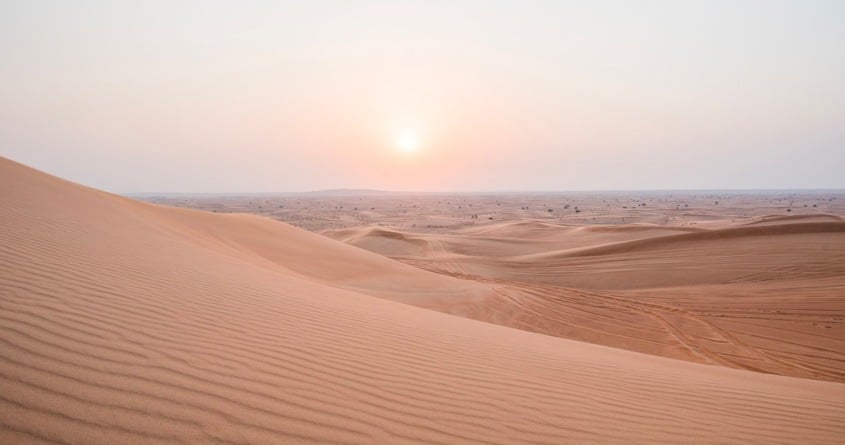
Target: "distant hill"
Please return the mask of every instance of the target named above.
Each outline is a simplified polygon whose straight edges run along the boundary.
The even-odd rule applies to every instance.
[[[401,192],[380,190],[368,189],[327,189],[323,190],[319,190],[307,192],[308,195],[317,196],[362,196],[385,195],[406,194],[409,192]]]

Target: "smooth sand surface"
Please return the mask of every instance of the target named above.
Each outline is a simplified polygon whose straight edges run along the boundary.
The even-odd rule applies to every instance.
[[[414,306],[458,304],[475,309],[509,291],[487,279],[468,280],[431,272],[271,220],[251,215],[224,215],[152,205],[82,187],[0,158],[0,443],[441,443],[837,443],[845,437],[845,384],[773,375],[688,362],[574,341],[450,315]],[[493,271],[502,265],[496,259],[471,267],[442,239],[422,239],[442,250],[426,247],[416,259],[431,269],[454,268],[452,275],[461,275],[467,267]],[[597,257],[572,255],[575,244],[548,252],[519,250],[499,255],[505,263],[540,262],[557,271],[574,259]],[[597,256],[660,253],[660,261],[671,262],[703,240],[687,239],[646,248],[635,246]],[[699,290],[732,276],[743,286],[766,269],[702,276]],[[540,274],[514,293],[572,284],[573,277],[554,278]],[[831,232],[799,230],[794,248]],[[742,237],[736,249],[749,249],[769,235]],[[818,283],[842,278],[834,266]],[[661,276],[647,276],[642,285],[663,283]],[[494,252],[502,242],[493,238],[483,247]],[[797,289],[807,271],[794,271]],[[842,252],[834,243],[830,256]],[[618,271],[614,282],[627,280]]]

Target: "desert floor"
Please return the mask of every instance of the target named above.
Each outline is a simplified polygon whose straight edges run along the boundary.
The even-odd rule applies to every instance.
[[[0,443],[349,443],[353,444],[458,443],[838,443],[845,437],[843,316],[845,312],[845,228],[840,193],[755,194],[708,193],[459,196],[350,194],[268,195],[245,197],[145,197],[150,201],[209,210],[164,206],[89,189],[0,157]]]
[[[219,212],[247,212],[272,217],[432,272],[486,285],[495,292],[481,304],[447,300],[419,304],[432,309],[533,332],[685,360],[777,374],[845,382],[845,221],[845,194],[841,191],[717,191],[521,193],[493,194],[407,194],[358,191],[335,191],[287,195],[145,197],[152,201]]]

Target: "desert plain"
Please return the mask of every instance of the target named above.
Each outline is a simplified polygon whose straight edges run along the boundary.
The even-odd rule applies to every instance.
[[[841,443],[845,436],[845,197],[843,191],[693,191],[423,194],[344,190],[296,194],[119,196],[72,183],[0,157],[0,443],[348,443],[352,444],[469,443]]]

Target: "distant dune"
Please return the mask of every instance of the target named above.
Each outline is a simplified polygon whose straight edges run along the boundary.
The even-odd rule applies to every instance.
[[[498,298],[503,286],[482,280],[468,280],[431,272],[268,219],[242,214],[223,215],[147,204],[80,186],[0,158],[0,443],[68,443],[91,444],[166,443],[348,443],[352,444],[475,443],[835,443],[845,438],[845,384],[781,376],[687,362],[574,341],[450,315],[398,302],[439,307],[462,305],[472,311]],[[455,276],[468,272],[463,266],[492,270],[502,263],[453,262],[469,255],[454,253],[450,240],[375,231],[368,234],[344,233],[349,239],[382,238],[418,247],[429,270],[447,258]],[[535,280],[534,291],[557,279],[557,259],[548,258],[549,277]],[[754,279],[748,270],[737,272],[738,281],[767,280],[765,266]],[[486,249],[493,251],[509,243],[487,234]],[[676,252],[698,241],[661,246],[661,252]],[[804,278],[816,269],[777,272]],[[799,233],[784,236],[817,237],[826,233]],[[806,238],[791,247],[821,240]]]

